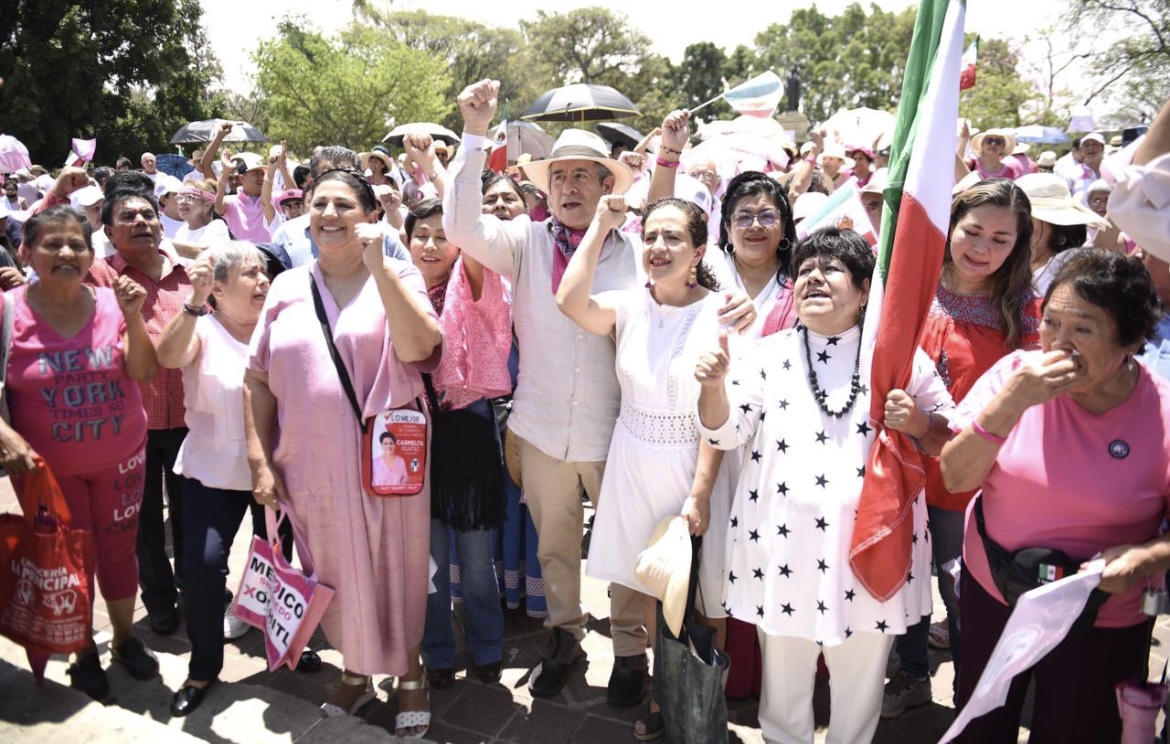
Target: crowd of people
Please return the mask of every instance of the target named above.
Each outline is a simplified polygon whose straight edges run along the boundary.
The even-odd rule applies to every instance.
[[[458,617],[475,677],[491,685],[502,678],[505,607],[544,617],[549,641],[528,683],[534,697],[559,696],[580,659],[589,616],[581,595],[581,574],[609,583],[610,705],[644,706],[632,729],[638,741],[662,737],[666,727],[649,678],[659,595],[639,578],[636,565],[664,519],[679,518],[701,543],[696,610],[732,658],[730,685],[758,689],[760,726],[766,742],[812,742],[814,684],[827,676],[832,702],[829,742],[869,742],[880,721],[931,701],[929,645],[951,649],[958,708],[968,703],[1022,588],[1035,579],[1034,550],[1061,576],[1103,555],[1103,578],[1070,636],[1011,688],[1006,706],[971,723],[960,741],[1014,741],[1027,687],[1034,680],[1033,736],[1057,742],[1115,742],[1122,727],[1113,686],[1144,671],[1152,625],[1141,594],[1162,589],[1170,548],[1161,531],[1170,509],[1170,327],[1161,310],[1170,297],[1170,233],[1157,215],[1170,165],[1170,104],[1110,178],[1103,135],[1084,135],[1065,158],[1023,153],[1012,131],[956,125],[955,181],[944,263],[906,386],[885,396],[883,420],[873,421],[863,332],[875,261],[888,169],[882,141],[851,143],[823,130],[757,169],[692,151],[690,112],[671,112],[655,135],[620,154],[594,132],[568,127],[547,156],[494,173],[486,168],[499,83],[481,80],[458,96],[464,131],[457,147],[422,133],[406,135],[399,160],[381,144],[364,153],[324,144],[301,166],[278,144],[267,154],[220,152],[229,123],[192,160],[185,180],[159,173],[154,154],[103,167],[11,176],[4,183],[0,288],[12,295],[13,337],[5,388],[11,418],[0,421],[0,459],[18,490],[38,455],[55,472],[77,525],[95,534],[90,570],[110,608],[112,660],[140,679],[156,676],[159,662],[132,629],[134,601],[140,591],[153,634],[187,633],[192,648],[187,679],[173,695],[171,713],[185,717],[200,705],[223,669],[224,643],[249,629],[235,614],[227,561],[244,518],[266,537],[265,509],[285,513],[280,546],[336,592],[321,627],[344,661],[340,682],[321,707],[324,716],[353,715],[376,697],[373,675],[397,677],[396,734],[421,739],[431,723],[429,690],[456,684]],[[868,456],[882,428],[913,440],[927,476],[924,491],[912,495],[909,578],[890,598],[873,597],[848,562]],[[423,473],[379,416],[394,411],[425,412],[429,429]],[[798,231],[836,189],[856,188],[869,226],[845,221]],[[110,691],[96,646],[69,667],[72,685],[99,701]],[[931,625],[933,571],[947,620]],[[585,499],[596,509],[584,567]],[[319,669],[320,657],[306,650],[297,668]]]

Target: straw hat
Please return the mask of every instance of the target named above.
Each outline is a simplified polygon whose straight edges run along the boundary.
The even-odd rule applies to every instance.
[[[1057,157],[1055,151],[1047,150],[1042,152],[1036,161],[1037,167],[1044,168],[1053,168],[1057,161]]]
[[[826,194],[820,192],[810,191],[799,195],[794,202],[792,207],[793,213],[793,222],[798,223],[814,214],[817,210],[830,199]]]
[[[613,194],[624,194],[633,183],[633,173],[627,165],[607,157],[610,149],[605,140],[595,133],[578,129],[565,129],[557,139],[547,159],[532,162],[524,166],[525,173],[539,188],[547,193],[549,189],[549,171],[553,163],[565,161],[591,161],[602,165],[607,168],[614,177]]]
[[[1060,226],[1086,225],[1103,229],[1109,226],[1107,222],[1089,209],[1073,199],[1065,179],[1055,174],[1044,173],[1026,174],[1016,180],[1015,184],[1025,192],[1031,204],[1031,215],[1037,220]]]
[[[854,159],[849,157],[843,145],[835,143],[831,143],[826,145],[824,149],[817,159],[817,164],[823,166],[823,160],[826,158],[836,158],[843,161],[841,168],[846,170],[853,169],[856,165]]]
[[[970,145],[972,152],[977,155],[981,155],[982,144],[987,137],[993,136],[1002,138],[1005,142],[1003,153],[1005,157],[1014,152],[1019,143],[1015,135],[1011,130],[999,128],[993,128],[977,134],[972,137]]]
[[[361,166],[363,171],[369,169],[369,163],[371,158],[377,158],[384,164],[387,174],[395,169],[395,164],[391,158],[389,151],[381,145],[376,145],[371,152],[364,152],[359,154]]]
[[[639,555],[635,569],[635,576],[663,605],[663,616],[673,636],[679,637],[685,612],[691,569],[692,552],[689,529],[686,520],[680,516],[666,517],[659,522],[646,547]]]

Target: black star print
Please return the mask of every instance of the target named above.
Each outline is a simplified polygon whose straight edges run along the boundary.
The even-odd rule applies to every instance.
[[[845,630],[845,636],[847,640],[852,634],[852,633],[851,629],[847,627]]]
[[[817,443],[823,443],[827,442],[829,438],[824,430],[822,430],[816,435]]]
[[[845,591],[845,599],[852,602],[855,596],[855,591],[852,589]]]
[[[858,478],[865,478],[866,468],[864,465],[861,467],[856,469]]]
[[[709,438],[708,441],[709,445],[714,446],[712,447],[717,446],[720,444],[720,440],[711,438]]]
[[[912,534],[912,542],[913,544],[917,544],[919,539],[917,533],[915,532],[913,533]]]
[[[728,578],[730,583],[734,584],[737,579],[737,578],[733,572],[729,572]]]
[[[777,493],[781,495],[787,495],[789,489],[788,488],[785,483],[781,483],[777,485]]]
[[[836,346],[841,338],[833,336],[827,339],[827,344],[829,345]]]
[[[764,576],[762,569],[758,568],[753,568],[753,578],[762,580]]]
[[[790,529],[786,525],[787,524],[777,525],[778,535],[785,538],[790,534]]]
[[[826,612],[828,608],[826,606],[823,601],[817,601],[817,611],[822,614]]]
[[[783,369],[787,371],[791,369],[791,365],[790,361],[786,359],[782,364],[783,368]]]
[[[732,516],[730,520],[731,527],[734,528],[738,526],[738,518],[734,516]]]
[[[821,351],[817,353],[817,361],[820,363],[827,363],[831,358],[827,351]]]
[[[761,454],[758,450],[753,450],[751,454],[751,458],[753,462],[759,463],[761,460]]]
[[[864,421],[857,425],[857,433],[866,436],[872,431],[872,428],[868,426],[867,422]]]
[[[862,383],[859,387],[859,392],[864,395],[869,393],[869,389],[867,385],[863,384]]]
[[[739,386],[741,382],[737,379],[733,379],[731,382],[732,386]]]
[[[876,623],[876,629],[884,634],[888,628],[888,624],[883,620]]]
[[[827,572],[828,568],[829,568],[825,560],[819,558],[817,562],[818,564],[818,570],[823,573]]]
[[[816,477],[816,485],[820,486],[824,489],[827,485],[827,479],[825,476],[821,475]]]
[[[764,609],[761,605],[756,607],[756,612],[758,617],[763,617],[764,615]]]
[[[754,502],[758,500],[758,491],[753,490],[749,492],[749,500]]]
[[[913,573],[911,570],[908,574],[908,583],[912,583],[914,579]]]
[[[816,519],[816,529],[819,529],[824,532],[829,525],[826,519],[822,517]]]
[[[754,542],[758,542],[759,538],[759,534],[757,530],[751,530],[749,533],[749,539]]]
[[[777,446],[777,451],[786,453],[788,446],[786,443],[786,440],[780,440],[776,442]]]
[[[750,413],[751,408],[750,404],[745,403],[739,406],[740,408],[745,414]]]
[[[763,369],[760,370],[760,375],[762,379],[766,380],[766,371]]]
[[[793,606],[785,602],[782,606],[781,610],[783,614],[791,616],[794,612]]]
[[[792,574],[792,570],[789,567],[787,563],[783,565],[778,567],[779,572],[783,577],[788,578]]]
[[[765,419],[766,415],[766,411],[762,409],[760,416],[760,420],[762,423]]]
[[[781,410],[786,410],[789,405],[788,401],[785,399],[786,400],[781,400],[778,405]]]

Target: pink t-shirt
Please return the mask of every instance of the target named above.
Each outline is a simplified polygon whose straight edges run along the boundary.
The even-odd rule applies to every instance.
[[[1144,543],[1157,537],[1162,520],[1170,511],[1170,383],[1141,366],[1137,387],[1126,402],[1100,415],[1089,413],[1066,395],[1028,409],[1008,437],[983,484],[982,496],[988,536],[1009,551],[1030,547],[1058,548],[1073,558],[1086,560],[1113,546]],[[959,430],[969,425],[1003,387],[1011,373],[1038,351],[1016,351],[1000,360],[978,380],[957,411],[952,426]],[[1099,610],[1096,627],[1127,627],[1147,620],[1139,605],[1146,583],[1140,582],[1129,591],[1110,598]],[[1002,601],[991,574],[973,514],[974,499],[967,510],[963,566],[984,589]],[[1161,576],[1150,578],[1150,586],[1161,586]]]
[[[11,354],[8,367],[7,392],[13,426],[59,475],[87,473],[120,463],[141,449],[146,438],[146,420],[139,385],[126,374],[123,341],[126,326],[112,289],[95,287],[96,308],[88,324],[72,338],[64,338],[34,313],[25,299],[26,285],[13,290],[15,305]]]
[[[235,239],[263,243],[270,242],[271,237],[265,225],[262,201],[260,197],[251,197],[242,192],[224,197],[225,209],[223,217]]]
[[[967,163],[970,168],[978,172],[982,179],[999,178],[1004,178],[1012,180],[1018,179],[1023,173],[1019,164],[1010,156],[1009,156],[1002,161],[1002,166],[998,171],[992,172],[987,172],[980,166],[978,158],[971,158]]]

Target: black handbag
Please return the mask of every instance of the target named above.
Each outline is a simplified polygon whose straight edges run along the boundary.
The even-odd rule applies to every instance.
[[[661,601],[656,604],[657,636],[654,663],[654,698],[659,704],[666,728],[666,739],[673,744],[726,744],[728,737],[728,714],[723,682],[730,663],[726,654],[717,648],[715,628],[696,622],[694,611],[700,555],[701,537],[692,537],[692,557],[687,602],[679,637],[672,635],[665,620]]]
[[[1014,551],[1009,551],[991,539],[987,533],[982,504],[982,494],[975,500],[974,513],[978,532],[983,544],[994,583],[1010,607],[1014,608],[1021,595],[1044,584],[1078,572],[1082,561],[1072,558],[1062,551],[1048,548],[1024,548]],[[1072,627],[1072,632],[1081,633],[1093,628],[1099,607],[1110,597],[1109,593],[1095,588],[1091,593],[1085,608]]]

